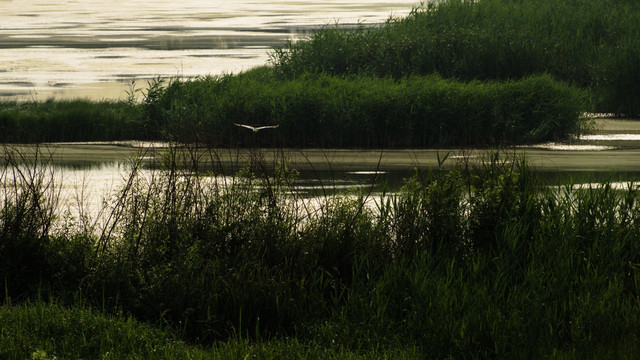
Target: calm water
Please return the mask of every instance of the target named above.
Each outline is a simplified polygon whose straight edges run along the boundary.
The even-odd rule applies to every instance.
[[[79,97],[106,98],[122,98],[134,79],[140,88],[145,86],[146,80],[158,76],[192,76],[236,72],[267,63],[269,50],[288,40],[300,39],[319,27],[337,22],[342,25],[361,23],[372,24],[383,22],[391,15],[404,16],[420,2],[403,0],[281,0],[275,1],[253,0],[162,0],[158,1],[138,0],[79,0],[73,1],[15,0],[0,0],[0,99],[34,99]]]
[[[375,1],[353,0],[317,1],[307,0],[282,0],[266,3],[262,0],[190,0],[186,1],[96,0],[57,1],[31,0],[0,0],[0,99],[42,100],[51,97],[123,98],[132,81],[143,88],[146,80],[158,76],[192,76],[236,72],[268,63],[270,49],[287,41],[300,39],[319,27],[337,22],[346,26],[358,23],[373,24],[386,20],[390,15],[403,16],[420,3],[416,1],[395,0]],[[605,177],[612,171],[624,171],[626,181],[640,179],[640,126],[638,122],[610,121],[598,133],[567,144],[542,144],[516,150],[526,153],[533,166],[552,177],[583,177],[586,184],[594,173]],[[443,155],[448,150],[409,150],[385,152],[380,175],[372,174],[379,162],[380,152],[332,152],[298,154],[299,166],[313,169],[301,170],[303,180],[298,183],[299,190],[312,192],[326,188],[367,188],[376,179],[395,187],[416,168],[425,170],[436,165],[438,154]],[[101,208],[110,191],[121,186],[128,174],[125,160],[137,151],[127,147],[94,144],[76,149],[68,145],[56,151],[64,156],[57,165],[51,168],[69,206],[85,201],[91,213]],[[483,151],[467,150],[464,154],[451,153],[450,162],[460,157],[481,158]],[[0,167],[1,180],[11,179],[5,168]]]
[[[317,207],[328,196],[348,190],[370,195],[368,206],[374,208],[382,193],[397,192],[404,179],[414,174],[416,170],[424,172],[438,168],[438,156],[449,155],[446,165],[453,165],[466,159],[473,163],[489,157],[491,150],[482,149],[450,150],[423,149],[379,150],[365,151],[333,149],[290,149],[285,151],[263,150],[263,161],[268,167],[283,156],[287,158],[291,167],[299,170],[300,176],[288,190],[298,194],[298,199],[305,202],[305,209]],[[39,149],[46,155],[51,155],[49,166],[34,171],[44,171],[44,180],[53,179],[53,183],[44,185],[53,187],[53,194],[59,194],[59,212],[73,216],[87,215],[99,222],[105,221],[114,202],[116,192],[125,185],[131,173],[130,159],[143,157],[143,166],[138,173],[144,186],[160,174],[155,168],[164,155],[163,143],[124,142],[115,144],[97,143],[79,143],[49,144]],[[576,139],[568,144],[542,144],[505,150],[507,156],[526,155],[530,166],[552,184],[572,184],[576,187],[592,187],[603,181],[611,181],[613,188],[640,187],[640,121],[601,120],[601,131]],[[226,149],[212,155],[203,152],[201,169],[215,169],[216,176],[203,178],[204,183],[215,182],[223,185],[235,182],[232,173],[255,155],[249,149]],[[32,161],[35,147],[28,145],[7,145],[0,152],[0,199],[13,193],[13,182],[24,174],[28,178],[35,168],[19,161],[18,169],[1,165],[7,154],[22,154],[28,162]],[[216,159],[215,168],[205,160],[212,158]]]

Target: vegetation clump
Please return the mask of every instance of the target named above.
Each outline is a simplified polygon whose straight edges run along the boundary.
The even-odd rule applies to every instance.
[[[584,130],[586,120],[582,117],[587,101],[586,93],[544,75],[503,82],[457,82],[434,75],[409,77],[401,80],[358,76],[342,77],[311,73],[293,80],[280,80],[267,67],[235,76],[206,77],[183,81],[173,80],[166,87],[161,80],[151,85],[143,103],[95,102],[80,100],[37,103],[0,103],[0,140],[4,142],[31,142],[141,140],[168,140],[222,147],[238,147],[406,148],[492,146],[555,141],[565,139]],[[234,124],[266,125],[277,124],[279,128],[254,134]]]
[[[290,80],[277,80],[267,68],[241,75],[172,82],[160,96],[147,102],[147,110],[160,115],[160,127],[177,139],[187,142],[203,141],[216,146],[234,146],[356,148],[421,148],[451,146],[490,146],[562,140],[582,131],[585,123],[582,117],[586,102],[586,94],[546,75],[529,77],[518,81],[464,83],[443,79],[434,75],[409,77],[399,81],[389,78],[382,79],[358,76],[345,77],[309,74]],[[278,130],[264,132],[258,137],[234,126],[235,123],[248,124],[279,124]]]
[[[564,1],[544,0],[486,0],[480,1],[450,0],[430,3],[416,9],[406,18],[393,18],[381,26],[364,26],[354,29],[343,29],[338,26],[326,28],[313,34],[308,40],[293,42],[274,52],[272,61],[278,74],[284,78],[295,78],[312,71],[337,75],[354,74],[401,79],[412,75],[437,73],[446,78],[464,81],[518,79],[536,74],[547,73],[557,79],[593,92],[595,111],[638,116],[640,112],[640,64],[640,33],[636,24],[640,23],[640,7],[635,1],[577,0]]]
[[[142,140],[149,140],[157,137],[147,127],[141,112],[140,105],[130,101],[95,101],[78,99],[74,100],[56,100],[50,99],[43,102],[16,102],[0,101],[0,143],[23,143],[85,141],[104,141],[133,139]]]

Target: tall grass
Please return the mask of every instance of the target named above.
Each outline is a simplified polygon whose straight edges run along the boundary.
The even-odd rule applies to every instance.
[[[576,356],[637,353],[640,312],[637,302],[640,280],[638,189],[615,190],[610,184],[589,188],[544,186],[527,169],[525,160],[494,155],[478,168],[462,162],[455,170],[416,174],[398,194],[379,197],[372,207],[367,194],[304,200],[289,191],[296,175],[285,168],[264,175],[247,171],[232,178],[216,176],[193,166],[191,153],[175,149],[167,154],[164,170],[141,172],[135,166],[108,211],[110,215],[97,232],[59,223],[58,212],[46,202],[50,190],[38,184],[39,171],[23,185],[4,175],[5,194],[26,194],[4,197],[0,213],[2,265],[0,275],[4,284],[6,303],[52,296],[72,304],[79,294],[87,305],[105,312],[122,312],[140,320],[169,326],[179,338],[202,344],[238,337],[259,340],[293,337],[327,349],[372,350],[406,348],[435,357],[457,357],[475,354],[479,357],[540,357],[572,353]],[[21,209],[22,222],[17,222],[14,209]],[[51,221],[59,226],[41,227]]]
[[[399,81],[389,78],[374,78],[355,76],[345,78],[323,75],[305,75],[292,80],[283,81],[275,79],[269,69],[260,69],[246,74],[172,82],[164,92],[146,103],[147,113],[160,114],[160,126],[175,139],[187,142],[199,141],[218,146],[393,148],[402,147],[475,146],[528,143],[563,139],[582,130],[583,122],[581,115],[586,106],[585,94],[546,75],[506,82],[476,82],[464,83],[443,79],[437,76],[412,76]],[[254,134],[233,124],[278,124],[279,128]]]
[[[306,147],[387,148],[506,145],[560,140],[583,131],[584,122],[580,115],[588,108],[586,93],[560,82],[547,75],[533,76],[516,81],[462,82],[447,80],[435,75],[408,77],[400,80],[359,76],[342,77],[317,74],[308,74],[292,80],[279,80],[270,68],[263,68],[235,76],[208,77],[165,83],[161,79],[151,84],[142,103],[77,100],[34,103],[0,103],[0,141],[7,142],[149,140],[176,141],[222,147]],[[276,124],[280,127],[255,134],[233,124],[265,125]]]
[[[401,78],[417,74],[437,73],[444,77],[462,80],[517,79],[535,74],[546,73],[574,85],[591,89],[596,97],[598,111],[638,116],[637,99],[640,93],[635,78],[638,60],[637,45],[640,34],[636,25],[640,19],[640,10],[637,3],[628,1],[541,1],[515,1],[499,0],[477,1],[452,0],[428,4],[415,10],[405,18],[390,19],[384,26],[362,27],[355,30],[329,27],[312,35],[308,40],[295,42],[274,51],[271,59],[278,74],[286,78],[294,78],[309,72],[320,72],[332,74],[364,74],[372,76]]]
[[[7,143],[14,143],[21,142],[25,143],[77,141],[144,140],[157,139],[159,130],[149,127],[140,105],[130,101],[96,101],[79,99],[73,100],[49,100],[39,102],[0,102],[0,142]]]

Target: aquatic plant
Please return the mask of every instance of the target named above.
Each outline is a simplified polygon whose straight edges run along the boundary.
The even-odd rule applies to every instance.
[[[146,125],[138,104],[126,101],[96,101],[79,99],[75,100],[56,100],[51,99],[41,102],[14,102],[0,101],[0,143],[33,143],[67,141],[100,141],[136,139],[140,140],[157,139],[157,134]]]
[[[458,82],[435,76],[412,76],[402,80],[357,76],[345,77],[310,74],[291,80],[278,80],[271,69],[263,68],[236,76],[206,77],[182,81],[174,80],[164,86],[162,79],[151,83],[141,104],[131,102],[53,101],[38,103],[20,103],[0,102],[0,141],[9,142],[144,140],[179,141],[187,143],[203,143],[220,147],[316,147],[383,148],[505,145],[560,140],[584,130],[584,122],[580,115],[587,109],[586,94],[577,89],[556,81],[548,75],[534,76],[516,81],[496,82]],[[233,125],[280,126],[268,132],[252,133]]]

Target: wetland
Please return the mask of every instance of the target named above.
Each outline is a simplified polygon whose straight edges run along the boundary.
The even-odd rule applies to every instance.
[[[238,1],[236,10],[210,1],[181,4],[121,2],[110,12],[105,2],[90,0],[43,5],[43,13],[56,14],[55,36],[42,35],[50,24],[33,8],[17,9],[15,1],[0,2],[9,22],[2,23],[0,58],[13,67],[0,70],[0,83],[7,96],[0,105],[0,278],[4,283],[0,320],[0,358],[381,358],[636,358],[640,351],[640,186],[640,135],[638,82],[640,8],[636,2],[524,0],[444,1],[429,3],[382,23],[379,13],[401,3],[278,1],[284,11],[262,4]],[[95,82],[128,84],[122,99],[94,97],[88,89]],[[228,58],[234,74],[203,71],[199,61]],[[342,25],[316,26],[339,9],[372,21],[341,20]],[[157,64],[182,60],[180,76]],[[69,92],[74,87],[90,98],[77,98]],[[57,98],[41,99],[48,90],[58,91]],[[241,125],[270,127],[254,133]],[[44,76],[43,65],[61,79]],[[268,56],[262,51],[279,41]],[[12,78],[27,68],[32,74]],[[177,16],[190,25],[172,22]],[[124,68],[115,76],[112,65]]]

